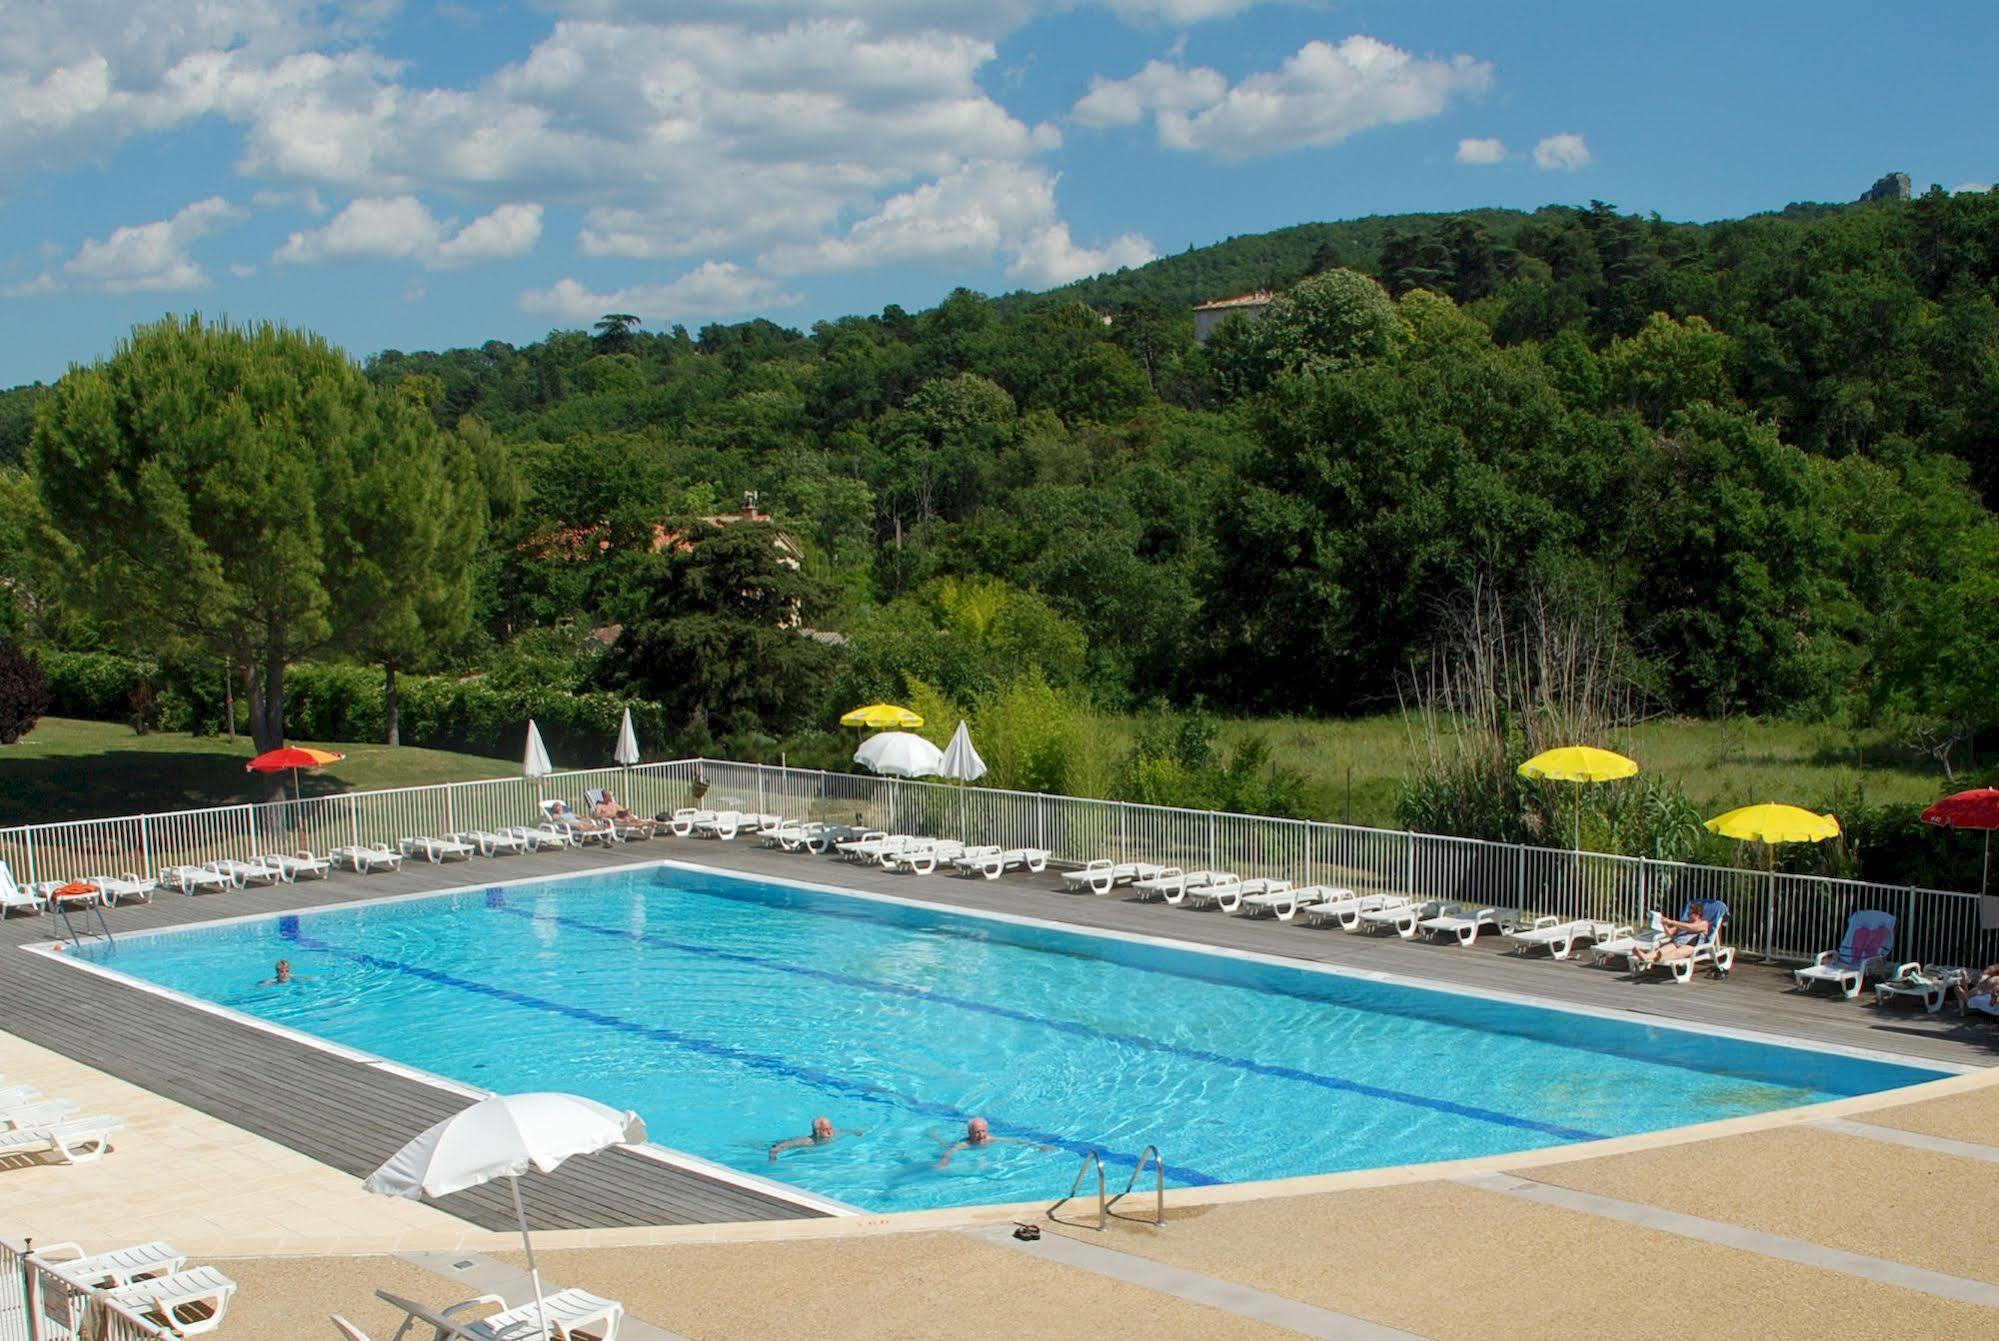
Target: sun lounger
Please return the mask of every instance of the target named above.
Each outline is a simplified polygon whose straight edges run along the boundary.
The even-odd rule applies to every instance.
[[[1189,884],[1207,884],[1219,880],[1232,880],[1236,877],[1231,873],[1208,870],[1185,871],[1179,866],[1166,866],[1152,876],[1133,880],[1131,887],[1141,900],[1182,894]]]
[[[1361,917],[1367,913],[1410,905],[1411,901],[1407,895],[1377,892],[1350,894],[1346,897],[1331,899],[1298,908],[1296,915],[1312,923],[1337,925],[1343,930],[1351,932],[1359,929]]]
[[[360,874],[367,874],[378,868],[399,870],[405,855],[378,842],[337,847],[330,851],[329,858],[335,865],[348,867]]]
[[[71,1118],[80,1106],[70,1099],[36,1099],[15,1105],[0,1106],[0,1133],[51,1126]]]
[[[194,865],[178,865],[164,868],[159,874],[158,885],[188,895],[241,888],[241,883],[232,876],[208,866]]]
[[[1650,948],[1658,944],[1664,934],[1654,927],[1641,930],[1619,927],[1611,937],[1591,943],[1591,965],[1601,966],[1607,963],[1624,963],[1635,950]]]
[[[1707,900],[1700,903],[1704,920],[1708,923],[1708,931],[1697,933],[1681,933],[1694,937],[1689,943],[1692,952],[1686,957],[1648,961],[1641,959],[1635,952],[1627,956],[1628,969],[1635,976],[1642,976],[1653,968],[1668,970],[1678,984],[1691,982],[1695,967],[1706,965],[1713,976],[1724,977],[1732,970],[1735,951],[1722,943],[1728,912],[1727,904],[1719,900]]]
[[[622,840],[616,825],[575,812],[560,799],[540,802],[545,823],[565,831],[578,844],[596,843],[607,846]]]
[[[1103,896],[1120,886],[1158,875],[1165,867],[1152,863],[1134,862],[1117,863],[1107,859],[1095,859],[1079,869],[1063,872],[1062,878],[1066,887],[1072,891],[1086,889],[1094,895]]]
[[[859,838],[838,843],[835,848],[847,860],[865,864],[878,863],[885,854],[907,847],[919,841],[915,836],[897,834],[893,835],[877,831],[868,831]]]
[[[755,830],[759,817],[732,810],[717,811],[710,817],[696,819],[691,825],[690,836],[711,838],[721,841],[732,841],[745,829]]]
[[[1182,906],[1201,908],[1212,906],[1229,913],[1237,912],[1246,897],[1261,897],[1286,890],[1290,887],[1290,881],[1265,878],[1254,878],[1247,880],[1222,881],[1189,889],[1182,900]]]
[[[868,831],[856,825],[828,823],[820,826],[807,837],[806,846],[812,855],[824,855],[837,849],[839,844],[865,835]]]
[[[791,820],[784,820],[778,824],[758,829],[757,837],[762,845],[790,852],[797,852],[807,845],[814,834],[827,826],[815,822]]]
[[[108,1135],[124,1126],[121,1118],[99,1116],[62,1122],[0,1134],[0,1159],[29,1155],[51,1155],[55,1163],[70,1164],[89,1162],[100,1157],[112,1147]]]
[[[128,872],[121,876],[99,875],[91,876],[87,882],[96,886],[106,904],[137,902],[150,903],[159,881],[142,877],[136,873]]]
[[[181,1272],[187,1258],[166,1242],[155,1241],[100,1254],[87,1254],[77,1243],[67,1242],[38,1247],[32,1251],[31,1259],[69,1280],[87,1289],[113,1289],[150,1279]]]
[[[490,858],[498,856],[518,854],[528,849],[527,840],[509,833],[484,830],[452,831],[444,835],[447,839],[471,846],[482,856]]]
[[[548,824],[536,826],[518,825],[502,827],[495,831],[500,835],[514,839],[528,852],[537,852],[544,849],[558,850],[574,846],[576,841],[568,831]]]
[[[1039,873],[1045,870],[1052,854],[1047,850],[1035,848],[1003,848],[985,846],[966,850],[953,860],[953,864],[961,874],[982,876],[989,880],[997,880],[1007,869],[1022,869],[1032,873]]]
[[[1240,915],[1253,916],[1272,914],[1282,921],[1292,921],[1302,907],[1309,905],[1354,897],[1352,891],[1343,888],[1319,885],[1296,887],[1280,882],[1278,886],[1262,892],[1246,894],[1233,911]]]
[[[327,879],[332,871],[332,863],[304,849],[292,854],[277,853],[262,855],[259,860],[282,871],[286,879],[294,881],[301,879]]]
[[[1831,983],[1849,1000],[1859,996],[1867,978],[1885,966],[1892,951],[1895,919],[1887,913],[1875,910],[1862,910],[1854,913],[1849,919],[1838,949],[1819,952],[1812,964],[1794,971],[1794,984],[1798,991],[1808,992],[1819,982]]]
[[[6,864],[0,861],[0,916],[17,912],[40,913],[47,907],[45,898],[18,885]]]
[[[208,868],[227,877],[239,888],[252,884],[269,885],[284,881],[286,877],[281,869],[266,864],[259,860],[244,861],[232,858],[223,858],[207,863]]]
[[[961,841],[940,839],[922,842],[883,855],[881,863],[884,869],[924,875],[933,874],[940,862],[954,862],[969,850]]]
[[[447,861],[469,859],[477,850],[474,845],[446,838],[424,835],[402,837],[399,841],[399,848],[406,857],[420,853],[433,865]]]
[[[1402,939],[1415,939],[1419,933],[1419,924],[1423,918],[1437,915],[1452,905],[1433,900],[1419,902],[1402,896],[1391,896],[1391,900],[1359,913],[1351,925],[1342,923],[1344,931],[1370,933],[1381,928],[1391,929]]]
[[[108,1298],[178,1336],[196,1335],[218,1330],[237,1287],[234,1281],[213,1267],[200,1267],[111,1289]]]
[[[1566,960],[1575,953],[1579,942],[1594,943],[1632,934],[1631,928],[1589,919],[1573,919],[1550,915],[1535,917],[1528,925],[1502,928],[1502,934],[1513,943],[1513,952],[1519,956],[1544,947],[1555,960]]]
[[[420,1323],[445,1341],[504,1341],[536,1335],[539,1316],[535,1302],[508,1309],[500,1295],[483,1295],[435,1310],[380,1289],[376,1296],[407,1315],[404,1327],[395,1334],[399,1337],[414,1323]],[[571,1288],[545,1295],[540,1306],[550,1324],[550,1332],[559,1341],[580,1341],[584,1338],[614,1341],[624,1314],[622,1304]],[[479,1319],[471,1316],[473,1309],[499,1306],[501,1310]]]
[[[1891,1001],[1907,997],[1918,999],[1929,1014],[1940,1013],[1953,986],[1969,979],[1969,971],[1963,967],[1931,964],[1927,965],[1911,961],[1899,965],[1889,977],[1875,984],[1876,1005],[1885,1006]]]
[[[1459,905],[1447,905],[1437,913],[1420,921],[1417,925],[1419,930],[1433,939],[1451,936],[1462,946],[1474,945],[1482,930],[1501,931],[1510,924],[1510,914],[1504,910],[1488,907],[1468,911]]]

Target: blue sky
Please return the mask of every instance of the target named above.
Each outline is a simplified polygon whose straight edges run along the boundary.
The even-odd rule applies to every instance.
[[[792,325],[895,303],[926,307],[959,283],[991,292],[1047,285],[1242,233],[1365,214],[1597,200],[1686,220],[1731,216],[1804,200],[1848,200],[1890,169],[1953,189],[1995,180],[1999,17],[1988,0],[1892,8],[1841,0],[1616,5],[1568,0],[1267,3],[1262,0],[360,0],[334,7],[305,0],[12,0],[0,9],[0,385],[45,378],[109,353],[132,323],[187,310],[308,325],[355,353],[531,339],[621,309],[657,327],[764,316]]]

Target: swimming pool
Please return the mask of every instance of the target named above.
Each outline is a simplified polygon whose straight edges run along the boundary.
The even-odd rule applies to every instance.
[[[1163,1148],[1170,1185],[1233,1182],[1497,1153],[1658,1129],[1917,1083],[1944,1073],[1892,1062],[1725,1037],[896,902],[667,864],[130,936],[79,952],[103,967],[456,1081],[495,1091],[566,1089],[641,1113],[657,1143],[875,1212],[1049,1198],[1068,1187],[1083,1151],[1100,1149],[1118,1185],[1145,1144]],[[769,1159],[766,1148],[824,1114],[857,1135]],[[973,1114],[1016,1141],[936,1160]],[[265,984],[279,956],[299,975],[290,986]]]

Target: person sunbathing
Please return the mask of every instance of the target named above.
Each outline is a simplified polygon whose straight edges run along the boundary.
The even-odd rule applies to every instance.
[[[1975,1011],[1999,1018],[1999,962],[1986,967],[1980,977],[1974,981],[1958,981],[1953,990],[1957,996],[1960,1014]]]
[[[1665,934],[1654,945],[1641,947],[1632,952],[1632,958],[1648,966],[1689,959],[1694,955],[1696,948],[1711,929],[1702,905],[1690,904],[1683,911],[1682,919],[1660,917],[1660,930]]]
[[[616,824],[645,827],[649,830],[654,822],[642,818],[617,801],[610,789],[606,788],[594,806],[592,812],[597,818]]]

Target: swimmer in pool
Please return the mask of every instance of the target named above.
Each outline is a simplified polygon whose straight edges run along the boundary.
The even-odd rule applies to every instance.
[[[775,1162],[781,1152],[790,1149],[829,1144],[840,1134],[860,1136],[865,1133],[858,1129],[837,1130],[826,1116],[819,1116],[812,1119],[810,1135],[786,1139],[771,1146],[768,1153],[770,1161]]]
[[[973,1117],[967,1122],[965,1138],[947,1147],[935,1166],[939,1169],[947,1168],[956,1152],[970,1148],[982,1148],[998,1144],[1017,1144],[1031,1146],[1040,1151],[1051,1152],[1056,1148],[1021,1138],[997,1137],[991,1134],[988,1121],[982,1117]]]
[[[266,986],[277,985],[289,985],[295,982],[308,980],[302,975],[294,975],[288,959],[281,959],[275,962],[274,977],[265,980],[260,985]]]

